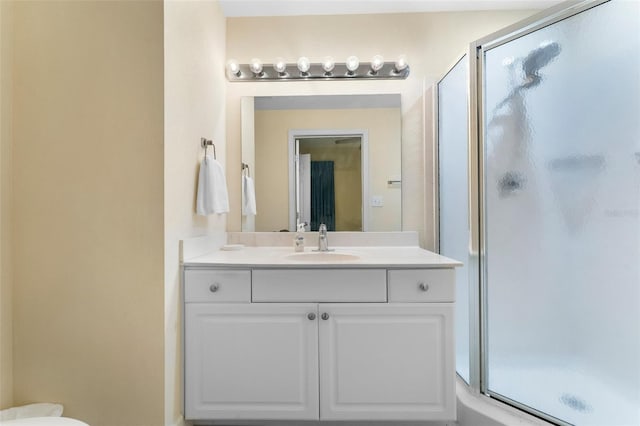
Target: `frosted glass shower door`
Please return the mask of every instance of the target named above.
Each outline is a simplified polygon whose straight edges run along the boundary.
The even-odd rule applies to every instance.
[[[456,269],[456,312],[455,316],[456,338],[456,371],[469,384],[470,353],[469,348],[469,219],[468,128],[468,60],[465,54],[437,84],[438,137],[439,229],[439,250],[440,254],[463,262],[463,267]]]
[[[484,279],[487,315],[487,391],[492,395],[575,425],[640,425],[640,1],[610,1],[510,41],[483,50],[484,212]]]

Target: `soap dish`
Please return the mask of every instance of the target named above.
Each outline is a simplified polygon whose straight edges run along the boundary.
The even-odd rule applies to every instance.
[[[223,245],[220,249],[220,250],[225,251],[231,251],[242,250],[245,246],[242,244],[226,244],[228,245]]]

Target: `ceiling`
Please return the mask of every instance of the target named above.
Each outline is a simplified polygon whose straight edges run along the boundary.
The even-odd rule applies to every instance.
[[[326,15],[395,13],[464,11],[523,9],[535,10],[547,8],[559,3],[559,0],[218,0],[226,17],[275,16]]]

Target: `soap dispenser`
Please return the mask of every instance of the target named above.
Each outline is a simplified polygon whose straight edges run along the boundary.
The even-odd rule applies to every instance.
[[[294,248],[295,252],[303,252],[304,250],[304,240],[305,224],[300,222],[297,226],[297,231],[294,240]]]

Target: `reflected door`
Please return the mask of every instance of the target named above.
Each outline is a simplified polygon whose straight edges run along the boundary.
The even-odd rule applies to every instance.
[[[299,211],[298,215],[299,219],[299,223],[304,223],[306,232],[310,230],[311,218],[311,159],[309,154],[299,154],[298,158],[299,162],[298,195],[297,199],[299,204]]]

